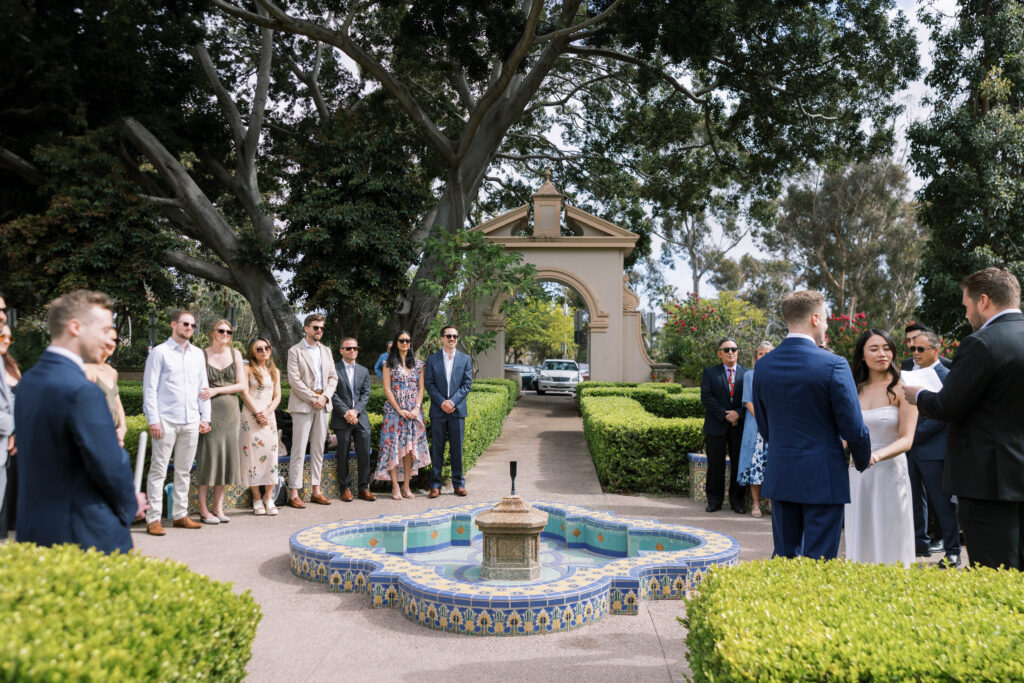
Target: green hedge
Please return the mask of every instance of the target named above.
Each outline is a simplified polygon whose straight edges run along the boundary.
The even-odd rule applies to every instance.
[[[598,381],[585,381],[577,384],[575,391],[577,398],[587,394],[588,390],[596,388],[633,388],[656,389],[671,394],[677,394],[687,391],[681,385],[673,383],[663,382],[647,382],[641,383]]]
[[[473,380],[473,388],[476,389],[483,387],[498,387],[503,389],[506,394],[506,403],[507,413],[513,409],[520,394],[520,386],[516,381],[508,379],[498,378],[483,378]]]
[[[105,554],[68,545],[45,548],[23,543],[0,545],[0,681],[90,681],[243,680],[261,613],[250,593],[236,594],[230,586],[193,572],[180,563],[132,554]]]
[[[754,561],[711,571],[702,581],[699,592],[686,603],[689,661],[695,681],[761,680],[766,681],[1024,681],[1024,575],[1018,572],[983,569],[965,571],[908,570],[897,566],[864,565],[843,561],[814,561],[803,558]]]
[[[677,392],[669,393],[657,387],[643,386],[635,387],[590,387],[583,392],[582,397],[593,396],[597,397],[620,396],[631,398],[640,402],[647,411],[659,417],[703,418],[705,413],[704,407],[698,395]]]
[[[118,388],[125,414],[129,416],[143,414],[143,404],[142,381],[118,380]]]
[[[685,494],[688,490],[688,453],[701,451],[703,447],[703,420],[698,418],[662,418],[648,412],[638,400],[622,396],[584,396],[580,401],[585,435],[601,485],[612,491],[661,491]]]

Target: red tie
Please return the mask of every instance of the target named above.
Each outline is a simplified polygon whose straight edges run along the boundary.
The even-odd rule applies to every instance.
[[[730,398],[732,398],[734,393],[734,368],[727,368],[728,375],[728,379],[729,389]]]

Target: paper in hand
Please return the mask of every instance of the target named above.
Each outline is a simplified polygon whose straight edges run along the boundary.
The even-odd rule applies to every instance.
[[[918,386],[936,393],[942,390],[943,385],[934,369],[929,367],[917,370],[904,370],[901,374],[901,379],[906,386]]]

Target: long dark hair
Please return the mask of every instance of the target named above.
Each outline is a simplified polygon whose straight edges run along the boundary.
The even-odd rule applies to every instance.
[[[897,398],[893,388],[900,382],[900,372],[895,363],[896,351],[896,346],[887,332],[876,328],[871,328],[862,333],[855,345],[853,357],[853,375],[859,392],[861,388],[870,379],[870,373],[864,358],[864,349],[869,338],[873,336],[880,336],[889,347],[892,354],[889,366],[887,370],[891,378],[886,390],[894,402]]]
[[[279,371],[275,364],[273,352],[273,347],[270,341],[264,337],[257,337],[249,342],[247,349],[247,358],[251,370],[256,377],[258,383],[262,385],[264,380],[263,373],[263,369],[260,365],[260,360],[255,351],[255,347],[261,342],[266,343],[270,350],[267,360],[267,369],[270,375],[270,382],[276,381],[279,376]]]
[[[401,363],[398,340],[400,336],[405,335],[411,339],[411,334],[407,331],[403,329],[398,331],[392,340],[392,344],[388,353],[387,366],[393,370],[399,368]],[[412,343],[410,342],[405,361],[405,366],[409,369],[415,368],[415,356]]]

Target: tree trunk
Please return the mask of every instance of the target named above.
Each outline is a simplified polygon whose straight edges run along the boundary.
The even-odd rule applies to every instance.
[[[273,347],[276,362],[279,368],[284,372],[288,349],[302,338],[303,334],[301,325],[282,289],[271,271],[253,266],[235,265],[231,269],[236,276],[238,287],[233,287],[244,296],[252,308],[259,335],[268,339]]]

